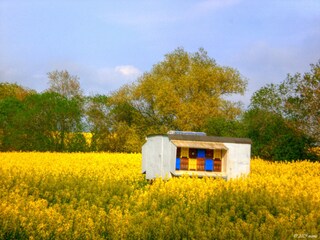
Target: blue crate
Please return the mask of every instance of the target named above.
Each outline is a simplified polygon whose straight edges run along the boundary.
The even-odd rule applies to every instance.
[[[197,152],[197,157],[200,158],[205,158],[206,153],[205,149],[198,149]]]
[[[213,159],[206,159],[205,162],[205,171],[213,171],[214,167],[214,164]]]
[[[176,158],[176,170],[180,170],[180,161],[181,163],[180,159],[181,158]]]

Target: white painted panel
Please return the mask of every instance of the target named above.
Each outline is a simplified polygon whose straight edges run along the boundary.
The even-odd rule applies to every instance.
[[[161,162],[162,154],[162,136],[154,136],[148,138],[148,143],[147,148],[149,149],[145,152],[147,152],[146,161],[146,179],[150,179],[161,176],[161,172],[162,166],[161,167],[162,161]]]
[[[176,151],[176,147],[172,144],[167,136],[158,135],[160,136],[154,136],[148,137],[147,142],[142,148],[143,158],[143,168],[146,172],[146,179],[152,179],[158,177],[167,178],[171,178],[172,161],[173,162],[172,158],[175,157]],[[175,158],[174,163],[175,165]]]
[[[241,144],[229,143],[225,143],[229,150],[228,153],[228,164],[227,168],[228,172],[228,178],[234,178],[239,177],[239,176],[248,174],[250,171],[251,146],[250,144]]]
[[[172,150],[172,144],[169,139],[168,137],[163,136],[162,139],[162,160],[161,158],[163,169],[162,167],[161,177],[165,179],[170,178],[171,176],[171,172],[170,174],[171,168]]]

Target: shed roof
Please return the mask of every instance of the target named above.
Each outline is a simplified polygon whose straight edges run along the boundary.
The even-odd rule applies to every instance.
[[[206,142],[225,143],[229,143],[248,144],[252,144],[252,143],[251,139],[247,138],[238,138],[224,137],[208,136],[190,135],[173,134],[169,134],[167,135],[171,141],[174,140],[194,141]]]
[[[178,147],[192,148],[205,149],[223,149],[227,150],[228,148],[222,143],[212,142],[194,141],[176,140],[171,140],[172,143]]]

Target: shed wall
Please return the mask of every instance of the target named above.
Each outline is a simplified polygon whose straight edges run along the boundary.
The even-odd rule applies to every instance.
[[[148,137],[147,142],[143,145],[142,150],[142,172],[146,172],[146,179],[150,179],[158,177],[167,178],[171,177],[170,171],[174,170],[175,165],[175,155],[176,147],[170,142],[168,137],[159,135],[160,136],[154,136]]]
[[[225,143],[225,144],[228,148],[229,149],[227,155],[227,173],[228,179],[238,177],[242,175],[246,175],[250,173],[250,167],[251,149],[251,145],[249,144],[241,144],[229,143]]]

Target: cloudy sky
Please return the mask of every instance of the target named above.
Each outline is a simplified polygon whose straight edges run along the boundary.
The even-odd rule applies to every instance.
[[[219,65],[234,67],[248,80],[248,89],[245,96],[239,97],[246,106],[249,102],[252,93],[269,83],[278,83],[284,80],[288,73],[305,72],[310,70],[310,63],[316,63],[320,58],[320,0],[157,0],[112,0],[108,1],[98,0],[0,0],[0,82],[14,82],[40,92],[48,88],[47,73],[54,70],[68,70],[71,75],[77,75],[80,79],[81,86],[86,94],[107,94],[117,89],[124,84],[135,81],[142,73],[151,70],[153,65],[163,60],[164,55],[182,46],[187,52],[195,52],[202,46]]]

